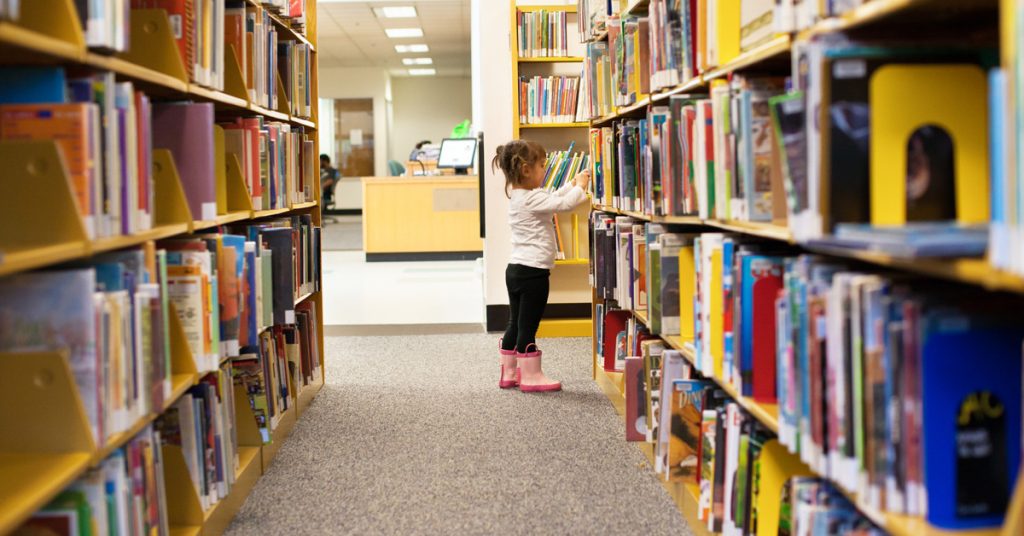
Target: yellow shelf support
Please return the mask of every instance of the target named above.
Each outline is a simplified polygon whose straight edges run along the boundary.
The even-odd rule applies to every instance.
[[[22,2],[18,25],[36,32],[64,41],[85,52],[85,39],[73,0],[34,0],[27,2]]]
[[[0,353],[0,429],[5,432],[0,434],[0,506],[0,533],[8,533],[18,526],[68,485],[88,466],[92,454],[96,449],[92,430],[71,371],[66,351],[45,351],[47,352]]]
[[[161,9],[131,9],[130,49],[118,56],[131,63],[151,69],[170,76],[187,84],[189,77],[175,41],[167,12]]]
[[[64,166],[55,141],[5,141],[0,143],[0,161],[4,162],[4,179],[0,181],[0,211],[11,224],[0,226],[0,276],[22,269],[68,260],[85,254],[88,245],[86,232],[69,177]]]
[[[243,177],[242,167],[236,154],[226,154],[227,204],[228,212],[246,211],[251,213],[254,210],[248,188]]]
[[[246,78],[244,74],[233,45],[228,45],[225,49],[225,65],[226,69],[224,75],[224,92],[229,95],[248,101],[249,97],[249,92],[246,83]]]
[[[279,73],[275,73],[277,98],[277,112],[284,114],[291,114],[291,106],[286,94],[284,85]]]
[[[167,444],[163,446],[164,478],[166,493],[167,511],[169,524],[177,526],[202,526],[204,522],[204,513],[199,495],[184,457],[184,453],[181,447]]]
[[[155,205],[154,210],[154,225],[158,226],[178,224],[184,224],[191,226],[193,219],[187,200],[174,160],[170,151],[166,149],[154,149],[152,155]]]

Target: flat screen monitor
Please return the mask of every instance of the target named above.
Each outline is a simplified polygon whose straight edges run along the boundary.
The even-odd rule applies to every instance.
[[[445,138],[442,141],[437,163],[437,168],[454,168],[458,174],[465,174],[467,169],[472,167],[476,156],[477,138]]]

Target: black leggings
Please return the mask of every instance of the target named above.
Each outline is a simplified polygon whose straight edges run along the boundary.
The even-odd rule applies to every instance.
[[[510,304],[509,323],[502,340],[502,349],[507,350],[514,349],[521,353],[525,353],[528,345],[535,343],[536,333],[547,302],[549,291],[549,270],[516,264],[508,264],[506,271],[506,283]]]

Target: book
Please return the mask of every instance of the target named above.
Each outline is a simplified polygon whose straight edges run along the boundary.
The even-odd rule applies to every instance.
[[[705,380],[673,380],[670,401],[671,427],[671,438],[669,443],[668,458],[669,481],[696,483],[700,469],[700,460],[698,454],[702,416],[703,390],[711,388],[711,383]]]
[[[194,219],[207,221],[216,219],[217,215],[213,141],[214,110],[212,103],[158,103],[153,106],[153,148],[169,149],[172,154]]]
[[[93,295],[97,272],[91,268],[17,274],[0,279],[0,352],[24,352],[44,350],[64,350],[68,352],[68,363],[96,445],[101,447],[105,442],[102,403],[98,379],[101,369],[97,346],[97,329]]]

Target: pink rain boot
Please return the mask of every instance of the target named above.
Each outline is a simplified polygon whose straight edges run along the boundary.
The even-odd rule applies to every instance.
[[[519,381],[519,387],[522,392],[529,392],[557,391],[561,390],[561,383],[545,376],[542,370],[541,362],[542,352],[537,348],[535,344],[530,344],[527,348],[527,353],[516,353],[518,363]],[[534,351],[529,351],[532,346]]]
[[[518,372],[516,354],[515,350],[505,350],[501,348],[501,340],[499,340],[499,346],[501,373],[499,383],[499,388],[504,389],[513,388],[518,386]]]

